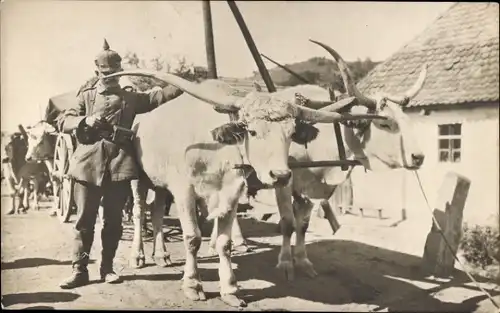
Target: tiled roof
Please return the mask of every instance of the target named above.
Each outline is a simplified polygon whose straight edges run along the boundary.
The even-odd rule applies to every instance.
[[[414,83],[424,62],[428,64],[427,78],[424,87],[416,97],[410,102],[409,106],[419,106],[498,101],[499,97],[499,3],[456,3],[418,36],[399,50],[387,60],[376,67],[364,78],[358,84],[359,89],[365,93],[373,93],[380,91],[396,94],[404,92]]]

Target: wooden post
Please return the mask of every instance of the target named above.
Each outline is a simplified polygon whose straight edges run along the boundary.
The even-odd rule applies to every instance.
[[[322,208],[325,217],[328,221],[334,234],[339,230],[341,226],[336,217],[334,212],[333,211],[331,206],[328,201],[328,200],[325,199],[320,202],[320,208]]]
[[[202,1],[203,7],[204,26],[205,32],[205,38],[206,50],[208,73],[208,78],[217,79],[217,74],[215,53],[212,22],[210,2],[211,1],[205,0]]]
[[[428,235],[424,250],[422,269],[429,274],[432,274],[438,277],[449,277],[453,271],[455,259],[454,257],[457,252],[462,233],[462,227],[463,211],[468,194],[470,183],[469,179],[456,173],[448,172],[446,176],[439,192],[437,200],[433,214],[442,230],[450,247],[449,248],[438,229],[433,223],[431,230]]]
[[[230,8],[241,30],[245,40],[256,63],[256,64],[269,92],[276,92],[276,89],[273,83],[269,73],[263,62],[253,39],[239,10],[235,2],[233,1],[227,1]]]

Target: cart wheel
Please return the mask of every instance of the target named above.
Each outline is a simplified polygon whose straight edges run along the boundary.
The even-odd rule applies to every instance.
[[[54,158],[54,175],[58,181],[57,186],[54,186],[54,191],[57,208],[57,216],[62,223],[67,223],[73,210],[74,203],[73,200],[73,189],[74,183],[72,179],[66,175],[69,164],[69,160],[74,150],[74,146],[70,135],[66,134],[59,134],[56,143]]]

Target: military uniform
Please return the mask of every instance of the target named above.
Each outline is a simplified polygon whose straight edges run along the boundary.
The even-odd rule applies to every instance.
[[[170,88],[156,88],[147,93],[138,93],[117,87],[108,87],[100,80],[80,90],[76,106],[63,112],[58,121],[59,130],[66,133],[72,133],[76,136],[78,144],[69,162],[68,175],[75,180],[73,194],[78,213],[75,228],[73,263],[74,275],[61,284],[61,288],[72,288],[88,283],[87,265],[94,236],[94,228],[102,198],[103,214],[103,226],[101,234],[102,246],[102,254],[100,272],[102,279],[106,279],[106,275],[111,274],[117,276],[113,270],[112,265],[122,232],[122,211],[129,193],[130,180],[138,178],[138,170],[132,140],[116,141],[111,137],[92,129],[85,121],[88,116],[100,116],[110,125],[131,129],[136,114],[149,112],[163,103],[180,95],[182,91]],[[104,51],[96,60],[96,65],[101,66],[98,62],[115,64],[115,72],[122,69],[118,62],[122,60],[116,52],[110,50],[106,42]]]

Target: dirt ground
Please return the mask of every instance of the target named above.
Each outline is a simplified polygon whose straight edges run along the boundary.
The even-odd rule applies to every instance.
[[[274,217],[267,222],[248,217],[241,218],[242,229],[248,240],[256,248],[253,252],[234,256],[232,260],[243,298],[247,301],[248,307],[242,310],[265,310],[364,311],[495,312],[493,305],[460,270],[455,271],[453,280],[438,281],[422,275],[419,271],[423,246],[430,226],[406,221],[395,227],[387,227],[381,220],[345,215],[339,217],[342,228],[334,235],[325,219],[314,219],[308,233],[308,253],[319,275],[316,279],[298,277],[292,282],[287,282],[275,268],[279,251],[280,237],[275,231]],[[200,267],[203,284],[208,300],[204,302],[195,302],[185,299],[180,289],[184,256],[178,220],[174,216],[166,218],[165,229],[170,231],[168,247],[172,255],[173,267],[159,268],[151,260],[152,243],[149,239],[145,244],[147,268],[134,270],[127,267],[127,258],[130,250],[132,225],[127,224],[115,260],[115,268],[124,279],[122,284],[111,285],[98,282],[98,270],[100,255],[100,225],[98,221],[95,243],[92,249],[90,271],[92,284],[69,291],[59,289],[58,284],[71,273],[71,250],[72,224],[62,224],[55,218],[48,216],[46,207],[20,215],[5,215],[9,208],[9,199],[2,196],[1,237],[2,274],[1,278],[2,304],[6,309],[167,309],[234,310],[219,299],[218,289],[217,258],[206,256],[208,238],[204,239],[200,252]],[[480,279],[482,287],[486,289],[500,302],[500,287],[491,281]]]

